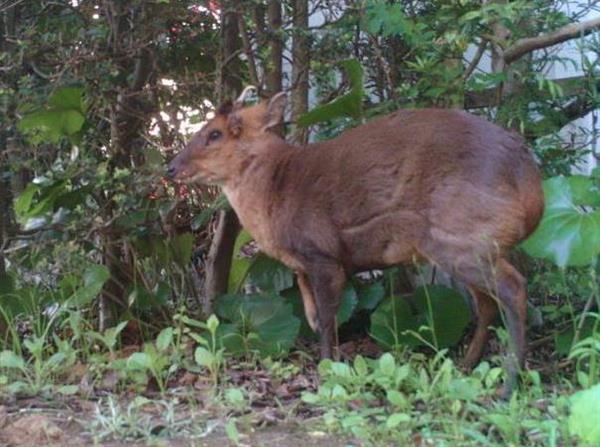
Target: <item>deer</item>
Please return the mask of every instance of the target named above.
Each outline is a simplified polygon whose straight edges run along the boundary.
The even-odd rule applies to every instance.
[[[426,261],[444,270],[465,284],[474,299],[476,326],[462,363],[470,369],[480,361],[490,335],[490,327],[502,309],[510,340],[506,364],[506,379],[501,392],[505,397],[512,393],[524,364],[526,349],[526,280],[508,260],[508,251],[535,231],[543,213],[544,203],[540,174],[533,157],[520,135],[459,109],[400,109],[352,128],[329,140],[295,147],[273,131],[284,122],[286,94],[279,93],[252,106],[244,106],[243,98],[225,103],[169,164],[166,175],[177,182],[219,184],[240,221],[264,252],[294,270],[309,325],[319,336],[321,358],[332,358],[336,341],[336,314],[346,279],[357,272],[409,263]]]

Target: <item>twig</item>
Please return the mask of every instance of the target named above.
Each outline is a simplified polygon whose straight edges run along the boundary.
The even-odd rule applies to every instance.
[[[468,66],[463,74],[462,79],[467,80],[471,75],[478,65],[488,45],[488,41],[483,38],[478,47],[477,51],[472,60]]]

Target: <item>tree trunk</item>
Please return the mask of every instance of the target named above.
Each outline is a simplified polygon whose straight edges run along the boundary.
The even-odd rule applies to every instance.
[[[217,78],[218,85],[217,86],[218,100],[221,102],[228,100],[233,100],[237,94],[241,92],[242,88],[241,75],[241,62],[238,55],[241,49],[241,45],[240,32],[238,24],[238,12],[241,7],[238,0],[227,0],[222,3],[221,47],[219,67],[219,72]]]
[[[145,86],[153,80],[154,67],[153,52],[141,41],[142,35],[141,30],[146,19],[143,6],[132,13],[131,6],[120,2],[107,0],[103,4],[110,30],[110,45],[114,60],[120,71],[131,76],[124,76],[125,81],[115,87],[117,94],[109,111],[111,126],[110,169],[132,169],[144,161],[134,155],[139,144],[137,140],[152,109],[150,95],[146,95]],[[103,261],[110,273],[110,278],[106,283],[99,299],[99,329],[103,330],[114,325],[118,316],[124,312],[127,306],[126,294],[131,285],[134,267],[128,258],[124,240],[128,236],[112,227],[110,233],[103,237]],[[117,209],[112,196],[108,196],[103,218],[107,223],[113,220]],[[134,58],[122,56],[126,54],[131,54],[132,50],[137,52]]]
[[[14,111],[17,105],[15,101],[16,95],[12,95],[2,105],[2,116],[0,116],[0,286],[8,286],[11,282],[7,272],[4,251],[6,242],[12,235],[14,229],[13,210],[12,204],[13,198],[10,167],[8,153],[9,140],[11,135],[11,128],[15,128],[15,120]],[[9,38],[15,39],[16,29],[18,18],[18,7],[17,3],[5,8],[0,14],[0,53],[12,51],[14,45]],[[13,75],[3,76],[0,88],[6,89],[11,88],[16,92],[18,87],[18,79]],[[0,313],[0,338],[5,339],[8,329],[8,323]]]
[[[295,123],[299,117],[308,111],[309,80],[310,58],[310,42],[308,32],[308,0],[294,0],[293,5],[293,23],[295,33],[293,37],[292,52],[293,61],[292,74],[291,122]],[[290,140],[294,143],[301,145],[306,144],[308,140],[308,129],[295,126],[290,136]]]
[[[235,212],[231,210],[219,212],[217,228],[213,237],[206,262],[205,297],[203,304],[203,312],[207,315],[213,313],[214,301],[221,295],[227,293],[229,275],[231,267],[234,246],[240,227],[239,221]]]
[[[219,212],[215,234],[212,240],[206,263],[206,277],[204,287],[204,293],[203,310],[205,314],[211,314],[217,297],[226,293],[235,241],[240,227],[237,217],[233,210]],[[241,91],[241,79],[240,75],[241,65],[238,56],[241,46],[239,31],[238,13],[242,5],[237,1],[230,0],[223,3],[221,37],[220,72],[218,78],[218,88],[219,100],[232,99]]]
[[[268,96],[272,96],[281,91],[282,87],[282,71],[283,49],[283,40],[281,35],[282,17],[281,4],[279,0],[269,0],[267,8],[268,24],[268,45],[270,50],[270,54],[266,69],[266,87]]]

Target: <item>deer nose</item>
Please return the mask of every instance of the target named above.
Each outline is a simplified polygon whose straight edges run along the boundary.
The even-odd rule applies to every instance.
[[[173,166],[171,165],[167,167],[166,173],[166,177],[172,180],[175,178],[176,172],[176,168]]]

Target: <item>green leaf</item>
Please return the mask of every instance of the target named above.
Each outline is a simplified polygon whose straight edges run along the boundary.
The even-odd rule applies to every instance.
[[[70,109],[85,113],[86,109],[84,98],[84,92],[82,87],[63,87],[56,90],[50,97],[48,102],[50,106],[59,109],[68,110]]]
[[[239,292],[247,276],[249,270],[252,265],[253,260],[246,257],[242,257],[240,254],[241,248],[253,239],[251,235],[246,230],[242,230],[238,235],[235,242],[234,247],[232,261],[228,281],[228,293],[235,293]]]
[[[261,291],[268,292],[278,293],[294,286],[293,271],[280,262],[261,253],[259,253],[248,270],[247,281],[259,288]]]
[[[379,369],[384,375],[391,376],[393,375],[396,367],[395,360],[393,356],[389,353],[384,353],[380,358],[378,363],[379,365]]]
[[[127,361],[127,366],[132,369],[145,370],[152,370],[152,361],[151,356],[144,352],[136,352],[129,357]]]
[[[103,265],[93,265],[88,267],[84,273],[84,283],[83,287],[79,288],[71,298],[72,305],[80,306],[87,305],[100,294],[104,285],[110,277],[110,271]]]
[[[521,245],[530,256],[551,259],[558,267],[588,265],[597,258],[600,253],[600,211],[598,207],[600,203],[600,190],[591,178],[582,176],[576,176],[566,177],[561,176],[548,179],[544,183],[544,192],[546,204],[545,211],[537,230]]]
[[[179,265],[184,266],[190,263],[195,239],[193,233],[183,233],[176,236],[170,240],[170,245],[174,259]]]
[[[569,431],[590,445],[600,445],[600,425],[598,422],[598,417],[600,413],[600,384],[596,384],[591,388],[577,392],[570,398],[571,410],[568,422]]]
[[[473,401],[478,397],[481,391],[481,384],[477,379],[471,378],[457,378],[451,380],[448,386],[446,397],[451,400],[456,400]]]
[[[412,28],[410,22],[407,18],[400,4],[372,3],[366,8],[365,15],[365,28],[372,34],[377,34],[381,33],[384,36],[402,35],[407,40],[412,37],[409,34]]]
[[[246,399],[243,392],[240,388],[231,388],[226,390],[225,394],[225,398],[228,403],[239,409],[243,408],[246,403]]]
[[[33,183],[29,183],[23,192],[15,199],[14,206],[14,210],[19,220],[24,220],[30,210],[35,193],[39,191],[40,186]]]
[[[311,404],[316,404],[320,402],[320,397],[318,394],[307,392],[303,392],[301,395],[301,400],[306,403]]]
[[[26,366],[22,357],[19,356],[12,351],[6,350],[0,352],[0,368],[18,369],[18,370],[24,371]]]
[[[225,425],[225,429],[227,436],[231,442],[232,442],[236,445],[240,445],[240,436],[235,424],[234,420],[230,419]]]
[[[85,122],[85,114],[86,106],[83,97],[83,89],[76,87],[64,87],[56,90],[49,99],[47,105],[43,108],[26,115],[20,120],[18,126],[21,131],[35,136],[33,141],[40,142],[46,139],[56,143],[63,137],[72,137],[81,130]]]
[[[161,331],[157,337],[156,342],[156,346],[159,351],[165,351],[171,344],[173,340],[173,336],[174,332],[172,327],[167,327]]]
[[[357,305],[358,301],[357,295],[355,289],[349,284],[347,284],[343,292],[340,302],[340,306],[337,313],[336,318],[337,325],[339,326],[348,321],[352,315]]]
[[[300,320],[293,315],[292,305],[279,296],[262,294],[264,295],[225,295],[217,301],[216,312],[220,319],[228,320],[231,324],[221,324],[218,329],[219,338],[228,351],[239,354],[255,350],[263,356],[279,355],[287,351],[292,346],[299,331]]]
[[[382,282],[379,281],[374,283],[366,285],[361,285],[356,288],[358,296],[358,309],[362,309],[371,310],[375,308],[382,301],[385,296],[385,289]]]
[[[426,325],[430,330],[418,332],[420,336],[429,344],[437,344],[437,349],[453,346],[460,340],[464,331],[470,320],[470,313],[464,299],[458,292],[440,285],[431,285],[417,288],[412,298],[413,310],[406,300],[392,297],[385,300],[381,304],[371,316],[371,334],[378,343],[387,349],[397,345],[406,345],[414,347],[426,344],[421,339],[413,334]],[[431,314],[429,310],[431,306]]]
[[[571,324],[565,329],[559,332],[554,333],[555,348],[557,353],[563,356],[567,356],[571,350],[576,330],[576,325],[580,325],[578,319],[571,322]],[[596,327],[596,317],[591,315],[587,315],[581,327],[579,335],[579,340],[582,340],[588,337],[592,337],[596,334],[600,337],[600,327]]]
[[[194,358],[196,363],[201,366],[205,367],[209,367],[214,364],[215,358],[213,354],[204,347],[197,347],[194,354]]]
[[[386,423],[386,428],[394,428],[398,426],[399,424],[404,423],[410,422],[411,418],[409,414],[405,413],[393,413],[387,418]]]
[[[23,117],[19,123],[19,129],[24,132],[29,133],[37,131],[54,143],[58,142],[61,137],[71,136],[78,132],[82,127],[85,121],[85,117],[79,112],[75,110],[66,110],[51,109],[35,112]]]
[[[206,322],[206,326],[209,331],[210,332],[214,334],[217,330],[220,323],[216,315],[212,314],[211,315]]]
[[[366,376],[368,373],[368,367],[365,358],[359,354],[354,359],[353,365],[355,371],[358,376]]]
[[[355,59],[348,59],[338,64],[343,68],[347,75],[350,85],[350,91],[346,94],[338,98],[327,104],[317,107],[305,114],[299,117],[297,124],[302,127],[306,127],[316,123],[328,121],[335,118],[346,117],[350,117],[356,119],[362,118],[363,114],[362,100],[364,95],[363,84],[363,69],[359,61]]]
[[[405,396],[400,392],[396,390],[391,389],[387,391],[387,398],[389,402],[393,405],[397,407],[403,407],[407,406],[408,402]]]
[[[79,386],[77,385],[62,385],[57,388],[58,393],[65,395],[72,395],[76,394],[79,390]]]

